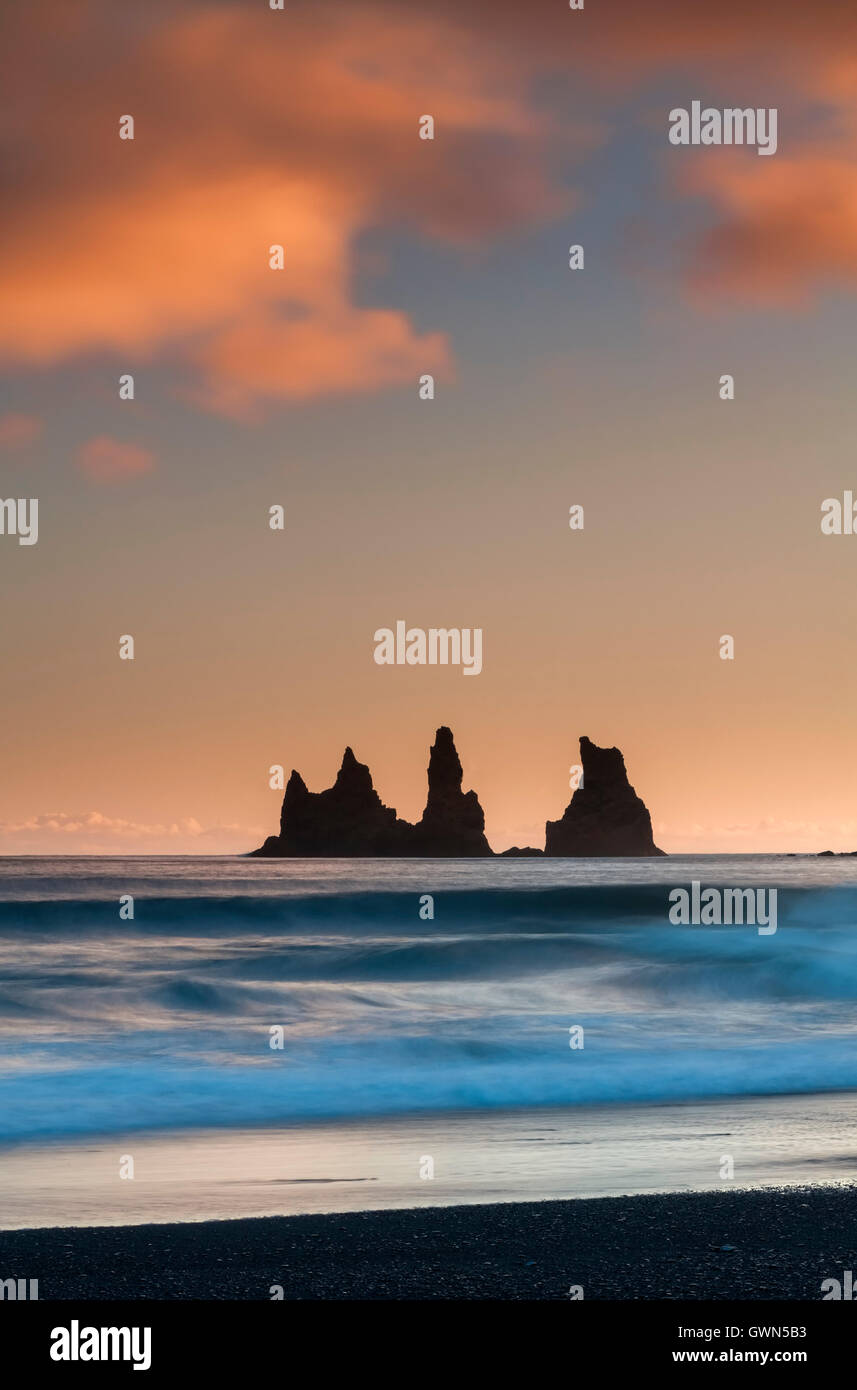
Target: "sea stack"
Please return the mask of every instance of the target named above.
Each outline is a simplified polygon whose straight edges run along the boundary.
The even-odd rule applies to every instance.
[[[584,736],[580,740],[580,753],[583,770],[582,780],[560,820],[546,823],[545,856],[564,857],[613,857],[656,856],[665,853],[654,844],[650,813],[629,782],[622,754],[618,748],[600,748]]]
[[[427,803],[421,821],[415,826],[398,818],[395,809],[385,806],[374,787],[369,767],[358,762],[351,748],[347,747],[334,786],[319,793],[310,792],[299,773],[293,769],[285,790],[278,835],[269,837],[252,855],[258,857],[481,857],[493,855],[484,833],[484,814],[474,791],[462,792],[462,768],[449,727],[440,727],[430,753]]]
[[[493,854],[485,835],[485,817],[475,791],[462,792],[463,769],[455,747],[452,732],[446,725],[436,730],[435,742],[431,748],[428,770],[428,796],[423,816],[413,831],[411,853],[423,857],[485,857]]]
[[[334,786],[319,793],[310,792],[299,773],[292,770],[286,789],[282,807],[279,836],[270,836],[254,855],[268,857],[360,857],[404,853],[404,837],[412,828],[398,819],[395,809],[386,807],[375,790],[368,765],[359,763],[350,747],[346,747]]]

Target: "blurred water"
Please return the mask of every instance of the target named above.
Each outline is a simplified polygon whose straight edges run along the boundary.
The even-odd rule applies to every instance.
[[[510,1111],[462,1111],[256,1130],[190,1131],[8,1149],[3,1155],[0,1224],[5,1228],[126,1224],[577,1197],[857,1181],[857,1096],[841,1093],[827,1096],[785,1096],[663,1105]],[[134,1180],[120,1177],[120,1159],[134,1158]],[[725,1182],[720,1176],[725,1156],[734,1162],[734,1179]]]
[[[421,1113],[420,1123],[453,1127],[457,1113],[502,1112],[525,1123],[538,1107],[607,1107],[620,1128],[649,1103],[802,1095],[798,1115],[810,1115],[807,1098],[829,1097],[813,1114],[813,1152],[803,1126],[788,1160],[842,1158],[820,1117],[831,1117],[829,1093],[857,1091],[857,860],[848,857],[716,856],[612,861],[268,861],[237,858],[0,860],[0,1143],[29,1146],[85,1138],[106,1146],[112,1183],[117,1142],[158,1143],[157,1131],[247,1131],[264,1125],[320,1135],[319,1120],[368,1127]],[[751,927],[678,927],[668,922],[669,891],[697,879],[707,886],[778,887],[778,931],[762,937]],[[206,1153],[229,1155],[234,1134],[205,1137]],[[7,1191],[14,1146],[1,1159],[0,1198]],[[135,896],[135,920],[119,920],[119,897]],[[623,1172],[651,1175],[654,1161],[648,1152]],[[373,1196],[397,1184],[376,1170],[371,1177]],[[420,918],[420,898],[433,894],[434,920]],[[569,1048],[571,1027],[584,1028],[584,1048]],[[850,1113],[851,1094],[841,1095],[836,1126]],[[270,1048],[272,1027],[283,1028],[283,1049]]]

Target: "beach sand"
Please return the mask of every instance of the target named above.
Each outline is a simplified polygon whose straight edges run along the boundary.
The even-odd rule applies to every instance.
[[[582,1286],[584,1299],[822,1300],[822,1281],[857,1269],[857,1186],[693,1193],[359,1212],[175,1224],[0,1231],[0,1277],[39,1279],[39,1299],[269,1300],[272,1286],[282,1286],[284,1299],[451,1299],[568,1300],[572,1286]]]

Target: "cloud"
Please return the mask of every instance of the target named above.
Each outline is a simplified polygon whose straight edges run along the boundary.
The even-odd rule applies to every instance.
[[[571,15],[553,0],[494,0],[491,25],[495,43],[515,44],[549,68],[558,63],[584,77],[590,99],[657,84],[665,131],[667,110],[698,98],[713,106],[775,105],[779,108],[780,148],[776,156],[760,159],[754,152],[713,149],[664,154],[669,176],[681,169],[669,187],[679,218],[692,199],[707,201],[710,225],[686,242],[687,258],[679,257],[675,267],[695,306],[723,305],[725,296],[739,302],[805,306],[832,284],[855,287],[857,204],[854,193],[857,164],[857,7],[849,0],[815,0],[809,24],[805,0],[750,0],[720,8],[678,0],[660,0],[654,9],[635,0],[618,0]],[[482,0],[435,0],[435,6],[475,32],[484,21]]]
[[[260,396],[305,399],[324,391],[365,391],[381,385],[416,381],[424,371],[449,378],[450,368],[445,337],[435,333],[415,339],[402,315],[389,311],[352,312],[344,309],[326,321],[280,322],[268,314],[250,318],[224,332],[193,355],[204,369],[205,389],[196,396],[202,403],[236,416],[248,415]]]
[[[262,840],[264,833],[260,827],[223,824],[204,827],[193,817],[162,823],[143,823],[107,816],[97,810],[83,812],[48,812],[17,822],[0,822],[0,851],[7,853],[59,854],[173,853],[244,853]]]
[[[545,62],[583,70],[603,84],[658,67],[664,70],[678,61],[704,65],[707,70],[723,61],[733,73],[735,63],[745,58],[764,59],[767,66],[790,64],[807,74],[813,72],[817,58],[846,54],[857,40],[857,12],[849,0],[814,0],[811,23],[807,22],[806,0],[746,0],[716,9],[682,0],[660,0],[656,8],[640,4],[638,0],[613,0],[609,6],[592,6],[579,13],[570,13],[566,0],[557,5],[556,0],[491,0],[491,39],[539,54]],[[476,32],[486,30],[484,0],[435,0],[431,9]]]
[[[454,349],[442,331],[420,329],[402,303],[369,304],[356,276],[361,238],[377,227],[478,250],[494,237],[569,214],[577,198],[569,184],[582,158],[608,136],[602,113],[616,109],[615,90],[670,91],[681,104],[701,81],[721,86],[725,105],[767,89],[787,92],[795,107],[777,155],[732,172],[719,149],[690,156],[680,167],[699,167],[698,184],[676,182],[675,198],[706,197],[716,222],[692,249],[690,281],[698,299],[724,289],[740,296],[798,299],[827,277],[851,279],[852,177],[857,154],[857,8],[848,0],[816,0],[811,24],[803,0],[746,0],[727,14],[681,0],[662,0],[655,10],[632,0],[572,13],[561,1],[438,0],[431,6],[361,0],[349,5],[295,0],[281,13],[259,3],[151,0],[133,12],[108,0],[41,0],[40,6],[16,7],[6,23],[5,140],[16,156],[0,164],[6,214],[0,234],[0,362],[37,369],[108,351],[122,370],[155,358],[173,368],[177,392],[212,410],[252,419],[274,402],[399,386],[426,371],[451,377]],[[823,150],[799,147],[801,117],[823,104]],[[423,113],[437,121],[434,142],[416,138]],[[119,140],[119,116],[135,116],[135,140]],[[284,270],[267,266],[271,244],[285,247]],[[624,123],[634,121],[634,107],[622,101]]]
[[[400,307],[357,304],[354,291],[355,241],[368,229],[382,225],[410,226],[425,236],[480,246],[486,236],[562,212],[571,202],[548,168],[548,124],[527,105],[532,66],[433,15],[378,7],[296,7],[285,17],[260,6],[188,4],[179,12],[155,2],[130,26],[106,0],[61,7],[49,0],[36,16],[16,15],[12,43],[17,56],[6,101],[15,113],[22,171],[14,182],[14,209],[2,235],[0,360],[39,367],[108,349],[128,363],[166,353],[175,363],[183,386],[212,409],[248,415],[255,405],[334,392],[358,392],[452,371],[450,346],[441,332],[420,333]],[[419,141],[418,120],[425,113],[436,114],[438,140]],[[278,243],[286,249],[284,270],[270,270],[267,250]],[[134,114],[135,140],[119,140],[119,115]],[[49,86],[52,100],[35,100]]]
[[[91,480],[101,482],[114,482],[137,476],[152,470],[155,462],[154,455],[145,448],[116,440],[108,436],[100,436],[83,443],[77,453],[77,463],[80,471]]]
[[[719,301],[725,293],[745,301],[805,305],[817,290],[834,282],[857,285],[857,148],[854,158],[826,157],[812,151],[792,159],[775,157],[764,161],[766,168],[756,170],[738,156],[726,156],[716,164],[697,161],[684,186],[709,198],[717,211],[717,223],[697,240],[693,250],[688,282],[696,300]]]
[[[30,415],[15,413],[6,413],[0,417],[0,448],[9,449],[16,449],[24,446],[32,442],[41,435],[43,428],[42,420]]]
[[[765,817],[753,820],[704,824],[689,822],[683,824],[660,822],[653,828],[659,843],[669,844],[671,853],[746,853],[749,845],[754,852],[782,853],[818,853],[825,849],[846,854],[857,848],[857,819],[823,824],[817,821]]]

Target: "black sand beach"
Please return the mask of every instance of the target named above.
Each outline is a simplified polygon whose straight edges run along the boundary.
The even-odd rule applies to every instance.
[[[268,1300],[272,1286],[282,1286],[284,1299],[467,1299],[568,1300],[571,1285],[582,1286],[584,1299],[821,1300],[821,1282],[857,1268],[857,1186],[824,1188],[715,1192],[383,1211],[123,1227],[41,1229],[0,1232],[0,1278],[39,1278],[39,1299]]]

